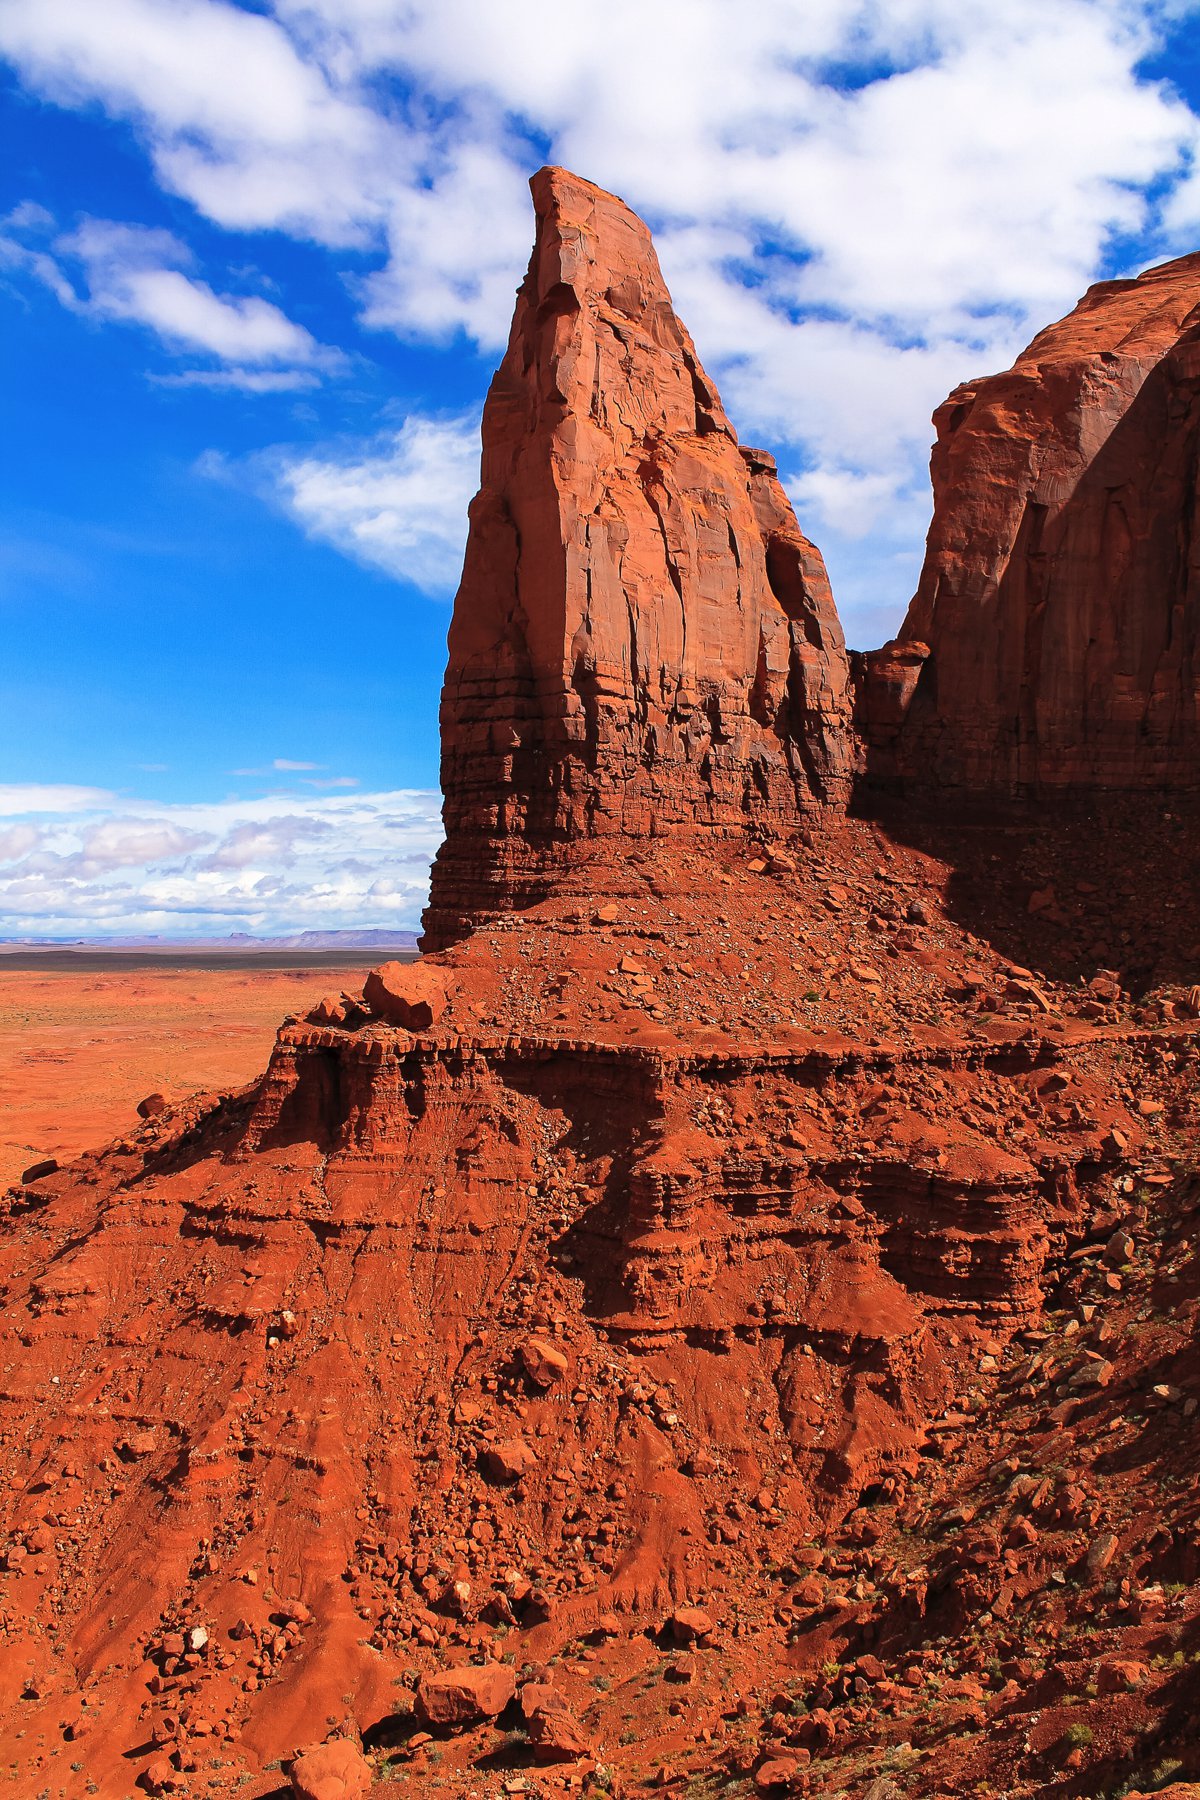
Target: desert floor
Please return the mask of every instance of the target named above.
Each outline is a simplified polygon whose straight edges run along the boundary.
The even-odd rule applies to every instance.
[[[64,1162],[136,1125],[136,1102],[155,1090],[177,1095],[241,1087],[264,1068],[276,1030],[286,1014],[305,1011],[327,992],[360,986],[369,963],[332,967],[323,959],[318,966],[138,967],[129,965],[52,969],[0,963],[0,1190],[33,1162],[52,1157]]]

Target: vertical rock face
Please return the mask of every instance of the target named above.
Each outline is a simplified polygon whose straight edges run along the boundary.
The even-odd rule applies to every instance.
[[[820,553],[800,532],[769,455],[741,447],[665,288],[648,230],[618,199],[560,169],[546,168],[531,183],[537,222],[535,249],[517,303],[508,349],[491,387],[483,418],[482,487],[472,506],[464,571],[454,610],[442,715],[446,840],[435,869],[426,943],[446,942],[479,914],[525,903],[603,838],[611,867],[618,839],[795,823],[801,808],[844,795],[850,761],[845,650]]]
[[[1200,256],[1192,255],[1127,281],[1095,285],[1066,319],[1042,332],[1009,372],[958,388],[935,414],[937,440],[932,459],[935,506],[921,582],[897,642],[868,657],[863,718],[878,770],[980,790],[1195,787],[1200,773],[1200,552],[1196,536],[1198,444],[1200,440]]]

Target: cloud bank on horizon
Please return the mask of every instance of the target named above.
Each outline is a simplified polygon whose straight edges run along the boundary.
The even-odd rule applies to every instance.
[[[487,371],[502,346],[532,232],[526,178],[544,160],[558,161],[621,195],[652,223],[667,282],[741,433],[776,449],[804,527],[825,550],[850,641],[876,644],[894,630],[915,580],[928,507],[929,412],[960,379],[1005,365],[1036,330],[1069,307],[1088,283],[1194,247],[1200,236],[1200,122],[1172,56],[1200,10],[1200,0],[792,0],[750,9],[704,0],[565,0],[550,20],[521,0],[105,0],[0,0],[0,45],[26,96],[65,115],[103,119],[131,136],[153,188],[170,201],[175,230],[134,217],[81,216],[22,197],[0,225],[0,269],[102,332],[137,332],[171,361],[152,381],[241,399],[299,394],[319,421],[322,397],[356,381],[373,342],[420,347],[428,374],[419,403],[402,394],[374,431],[264,442],[248,454],[214,440],[195,472],[255,493],[311,539],[406,585],[405,607],[452,593],[477,469],[477,418]],[[264,290],[245,271],[258,246],[282,239],[306,249],[346,295],[357,338],[314,316],[302,285]],[[206,258],[187,241],[205,233]]]
[[[267,936],[307,929],[364,928],[417,929],[427,895],[429,865],[441,837],[440,794],[426,791],[317,796],[287,789],[209,804],[165,804],[78,786],[0,784],[0,939],[90,936],[224,937],[235,931]]]

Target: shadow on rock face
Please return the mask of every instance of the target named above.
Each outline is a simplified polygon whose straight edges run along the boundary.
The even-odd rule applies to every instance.
[[[903,797],[864,786],[856,809],[893,839],[949,866],[952,872],[941,903],[948,917],[1015,964],[1065,982],[1089,982],[1102,971],[1115,971],[1121,985],[1135,1000],[1150,987],[1193,984],[1200,973],[1200,797],[1180,794],[1054,796],[1021,800]]]

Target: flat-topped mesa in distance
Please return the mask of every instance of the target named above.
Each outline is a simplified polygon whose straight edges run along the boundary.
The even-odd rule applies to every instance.
[[[867,658],[861,719],[877,774],[993,792],[1196,788],[1200,783],[1200,544],[1196,531],[1200,437],[1200,255],[1190,255],[1129,280],[1096,284],[1068,317],[1040,333],[1010,371],[959,387],[935,414],[934,511],[920,585],[898,639]]]
[[[478,917],[527,904],[572,877],[591,854],[609,879],[620,869],[619,840],[794,827],[807,807],[845,797],[851,761],[847,659],[821,555],[799,530],[769,454],[741,447],[667,293],[647,227],[619,199],[559,168],[543,168],[531,182],[537,225],[533,257],[518,296],[509,344],[483,410],[482,488],[472,504],[463,578],[455,602],[441,715],[446,838],[434,871],[426,948],[454,940]]]

